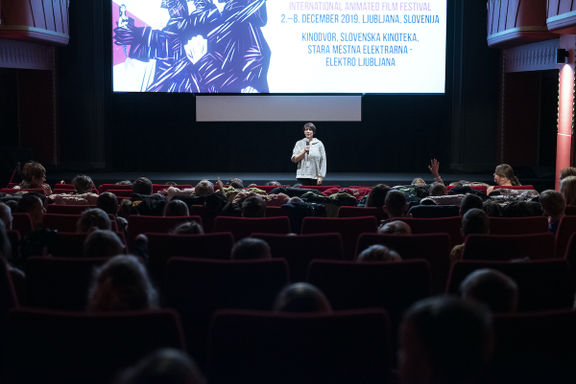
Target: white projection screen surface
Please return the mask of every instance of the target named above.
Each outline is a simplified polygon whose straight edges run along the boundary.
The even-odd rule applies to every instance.
[[[281,94],[440,94],[445,92],[447,0],[408,1],[278,0],[193,0],[112,0],[113,56],[113,91],[118,92],[185,92],[197,94],[223,93],[228,94],[258,93]]]

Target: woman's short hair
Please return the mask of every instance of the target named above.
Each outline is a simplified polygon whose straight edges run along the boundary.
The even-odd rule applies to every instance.
[[[317,129],[315,125],[313,123],[309,122],[304,124],[304,128],[303,128],[304,130],[311,129],[314,133],[315,134]]]
[[[100,268],[96,272],[89,291],[88,310],[94,312],[101,312],[135,310],[139,310],[156,308],[158,304],[158,294],[151,282],[145,267],[136,256],[129,255],[119,255],[111,259]]]

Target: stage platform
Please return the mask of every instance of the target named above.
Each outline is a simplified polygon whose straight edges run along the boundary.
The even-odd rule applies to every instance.
[[[282,184],[292,185],[296,182],[294,173],[249,173],[237,172],[233,173],[225,172],[207,172],[203,173],[183,172],[99,172],[92,171],[87,174],[92,177],[96,185],[107,183],[115,183],[122,180],[133,180],[142,176],[150,178],[153,183],[161,184],[168,182],[174,182],[178,184],[190,184],[195,185],[199,180],[206,179],[215,182],[218,177],[225,183],[232,178],[236,177],[242,179],[245,185],[253,183],[260,185],[272,180],[278,181]],[[428,173],[330,173],[324,181],[323,185],[358,186],[372,186],[379,183],[383,183],[391,186],[410,184],[414,178],[420,177],[429,183],[433,182],[432,176]],[[491,174],[442,173],[443,180],[447,183],[461,180],[482,182],[493,185],[493,178]],[[538,191],[555,187],[553,175],[541,175],[537,177],[520,177],[523,184],[533,184]],[[68,184],[77,173],[52,171],[48,175],[48,182],[52,185],[63,179]]]

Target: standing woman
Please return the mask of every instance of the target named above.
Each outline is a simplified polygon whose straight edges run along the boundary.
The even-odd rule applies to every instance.
[[[304,125],[304,132],[305,138],[297,141],[294,147],[291,161],[298,164],[296,176],[298,182],[304,185],[321,185],[326,174],[326,154],[324,146],[322,142],[314,137],[316,130],[314,123],[309,122]]]

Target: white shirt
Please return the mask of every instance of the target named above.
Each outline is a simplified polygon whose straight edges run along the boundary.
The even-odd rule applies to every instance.
[[[327,161],[326,160],[326,154],[324,146],[320,140],[313,138],[310,142],[310,149],[308,154],[305,154],[304,158],[298,163],[296,177],[301,178],[316,179],[319,177],[325,178]],[[292,158],[303,152],[306,146],[308,139],[304,138],[296,142],[293,151]]]

